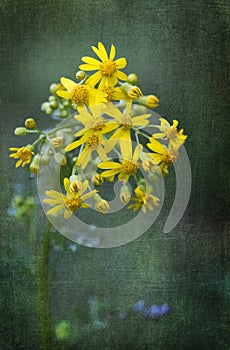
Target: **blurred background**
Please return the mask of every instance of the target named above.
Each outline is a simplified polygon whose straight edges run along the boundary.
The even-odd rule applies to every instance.
[[[29,0],[1,0],[1,144],[1,200],[0,204],[1,222],[1,278],[0,285],[1,311],[0,349],[136,349],[184,349],[209,349],[228,350],[230,345],[229,330],[230,290],[229,257],[229,223],[227,219],[229,203],[228,186],[229,174],[227,165],[228,155],[227,140],[229,129],[227,110],[228,104],[228,67],[229,3],[223,0],[193,1],[182,0],[114,1],[42,0],[36,2]],[[163,228],[175,196],[175,178],[173,174],[166,179],[166,198],[160,215],[151,228],[138,239],[124,246],[110,249],[95,249],[77,245],[58,234],[46,224],[46,217],[37,198],[36,178],[21,169],[15,170],[15,162],[8,157],[8,148],[21,146],[25,141],[13,135],[14,127],[22,126],[26,117],[34,117],[42,128],[54,125],[54,121],[40,110],[41,103],[49,97],[49,85],[63,76],[74,78],[82,56],[91,55],[90,45],[95,45],[101,40],[108,49],[113,42],[117,49],[117,57],[127,57],[127,73],[136,72],[144,95],[154,93],[160,100],[160,105],[155,111],[170,121],[174,118],[178,119],[189,137],[185,146],[191,162],[193,183],[190,201],[184,216],[176,228],[168,234],[163,234]],[[147,307],[164,305],[166,311],[159,315],[144,313],[142,300]],[[35,236],[35,251],[31,252],[30,239]]]

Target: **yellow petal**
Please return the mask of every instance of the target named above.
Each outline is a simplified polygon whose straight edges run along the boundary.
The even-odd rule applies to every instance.
[[[58,96],[63,98],[70,99],[72,98],[72,94],[70,92],[61,90],[58,90],[56,93]]]
[[[64,218],[67,219],[68,219],[72,216],[73,212],[70,210],[66,209],[64,213]]]
[[[125,58],[120,58],[116,60],[115,63],[117,68],[120,69],[124,68],[125,67],[127,63]]]
[[[101,176],[104,177],[108,177],[118,174],[120,171],[120,169],[113,169],[111,170],[107,170],[101,173]]]
[[[21,164],[22,162],[22,159],[19,159],[16,164],[15,166],[16,166],[17,169]]]
[[[67,78],[63,77],[60,79],[62,84],[66,89],[70,90],[74,90],[74,89],[77,84],[73,81]]]
[[[112,43],[111,47],[109,59],[112,60],[114,59],[116,53],[116,49],[114,45]]]
[[[120,163],[112,162],[102,162],[104,163],[100,163],[98,166],[98,168],[103,169],[119,169],[121,168],[121,164]]]
[[[142,151],[143,147],[142,145],[137,145],[134,152],[133,157],[133,161],[136,162],[137,162],[140,156],[140,152]]]
[[[119,71],[116,72],[116,77],[121,80],[126,81],[128,79],[127,75],[123,72]]]
[[[94,66],[98,68],[100,68],[101,62],[94,58],[86,56],[85,56],[81,58],[82,61],[90,65]]]
[[[47,199],[49,198],[43,200],[43,202],[47,204],[52,205],[60,204],[60,199]],[[62,204],[62,201],[61,202]]]
[[[97,149],[98,154],[102,161],[106,161],[107,160],[107,156],[105,151],[104,150],[100,144],[99,146],[98,144]]]
[[[88,84],[86,85],[89,85],[93,87],[98,83],[102,76],[101,72],[99,71],[95,73],[87,79],[86,83]]]
[[[79,67],[79,69],[86,71],[89,71],[98,70],[98,66],[87,64],[81,64]]]
[[[69,188],[70,188],[70,182],[68,178],[64,178],[64,187],[66,191],[66,192],[71,198],[72,194],[72,193]]]
[[[124,160],[131,160],[132,156],[132,143],[129,132],[128,130],[129,139],[122,139],[122,137],[119,141],[120,148],[123,161]]]
[[[67,146],[65,149],[65,152],[67,152],[71,151],[76,148],[84,142],[83,137],[79,140],[75,141]]]
[[[108,56],[106,50],[104,46],[101,42],[98,42],[98,47],[100,54],[100,56],[99,56],[103,61],[107,61],[108,60]]]
[[[82,188],[80,189],[79,193],[80,197],[86,190],[88,186],[88,182],[89,184],[88,180],[85,180],[82,184]]]
[[[92,197],[93,196],[99,191],[96,190],[92,190],[94,191],[91,191],[87,193],[80,198],[83,200],[85,200]]]
[[[148,148],[149,148],[153,151],[157,153],[164,154],[168,153],[167,152],[163,145],[158,141],[153,138],[155,137],[151,137],[150,140],[152,142],[147,144]]]
[[[64,205],[62,204],[60,204],[50,209],[46,212],[47,215],[51,215],[54,214],[64,208]]]

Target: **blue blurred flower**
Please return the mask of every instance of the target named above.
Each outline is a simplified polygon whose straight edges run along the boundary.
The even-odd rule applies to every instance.
[[[140,300],[133,306],[133,310],[138,311],[144,311],[144,308],[145,304],[144,300]]]

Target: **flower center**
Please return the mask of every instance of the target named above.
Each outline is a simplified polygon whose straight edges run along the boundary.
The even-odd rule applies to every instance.
[[[173,139],[177,138],[177,134],[178,132],[177,128],[170,126],[172,127],[168,127],[170,128],[168,129],[166,134],[167,138],[169,138]]]
[[[72,211],[76,210],[80,208],[82,204],[82,199],[78,198],[68,198],[70,199],[66,199],[65,202],[65,206],[66,208],[71,210]]]
[[[20,157],[23,161],[27,161],[30,160],[33,154],[30,150],[25,147],[20,148],[17,152],[18,157]]]
[[[126,174],[132,174],[136,173],[138,169],[137,165],[132,162],[133,161],[126,160],[122,162],[122,172]]]
[[[98,146],[99,140],[99,139],[98,135],[94,134],[95,135],[91,135],[88,139],[86,143],[86,147],[90,148],[94,148],[97,144]]]
[[[168,152],[170,153],[165,154],[164,157],[163,161],[167,164],[171,164],[172,163],[176,160],[177,156],[177,151],[176,151],[172,149]]]
[[[86,87],[82,85],[79,85],[75,87],[72,93],[72,102],[76,104],[84,103],[84,102],[86,103],[88,99],[88,91],[87,87]]]
[[[103,75],[106,75],[111,76],[115,73],[116,69],[116,65],[114,61],[110,60],[109,60],[102,62],[100,66],[100,70]]]
[[[92,128],[96,131],[101,131],[105,125],[104,123],[104,119],[102,118],[97,118],[93,121],[92,126]]]
[[[103,89],[103,93],[104,92],[108,95],[106,97],[107,101],[111,101],[113,97],[113,92],[114,92],[113,88],[109,87],[107,87]]]
[[[125,117],[123,117],[121,123],[122,128],[126,130],[129,130],[130,129],[132,125],[132,121],[131,117],[127,116]]]

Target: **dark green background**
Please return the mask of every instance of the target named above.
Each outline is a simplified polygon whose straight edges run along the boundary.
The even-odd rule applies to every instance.
[[[24,275],[20,266],[23,262],[23,228],[13,219],[6,215],[13,193],[14,183],[19,182],[26,185],[28,193],[36,194],[36,184],[24,171],[14,169],[14,162],[8,158],[8,147],[22,145],[25,141],[13,136],[13,128],[23,124],[25,117],[34,116],[43,128],[54,124],[40,109],[40,104],[47,99],[49,84],[63,76],[73,78],[83,55],[90,55],[90,46],[102,41],[108,48],[114,42],[120,57],[126,56],[128,63],[127,72],[135,71],[139,78],[139,84],[145,94],[153,93],[160,98],[160,107],[155,111],[168,119],[178,118],[189,137],[186,147],[191,161],[193,184],[190,202],[183,218],[177,227],[168,235],[163,234],[163,227],[173,199],[175,178],[167,179],[167,196],[161,215],[148,232],[139,239],[125,246],[106,250],[80,248],[76,255],[70,255],[66,252],[52,252],[50,268],[54,323],[67,318],[77,304],[87,318],[87,301],[90,294],[108,300],[113,310],[112,325],[107,329],[79,337],[68,349],[219,349],[229,349],[229,225],[227,221],[228,207],[228,137],[229,133],[228,112],[228,67],[229,3],[223,0],[215,1],[158,0],[146,1],[62,1],[1,0],[1,140],[1,233],[2,257],[1,302],[1,349],[38,349],[34,282]],[[140,319],[117,320],[118,309],[130,308],[138,299],[145,299],[150,304],[168,302],[171,308],[171,313],[158,321],[147,321]],[[39,223],[45,223],[45,214],[38,208],[35,214]]]

